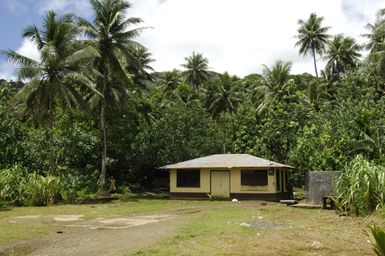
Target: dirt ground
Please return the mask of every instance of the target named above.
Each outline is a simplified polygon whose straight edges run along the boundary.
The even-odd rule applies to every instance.
[[[18,216],[10,220],[15,222],[26,221],[30,221],[43,222],[52,220],[56,222],[56,232],[49,235],[41,239],[19,242],[10,246],[4,247],[0,247],[0,256],[7,255],[59,256],[66,255],[82,255],[86,256],[111,255],[123,255],[130,251],[134,251],[172,235],[181,227],[188,223],[188,215],[201,210],[197,208],[183,208],[166,211],[161,211],[156,213],[125,216],[111,216],[89,220],[84,220],[82,215],[58,215],[42,216],[38,215]]]
[[[339,216],[333,211],[314,209],[298,209],[274,203],[264,203],[255,201],[233,202],[196,202],[185,205],[181,202],[171,201],[173,207],[129,214],[116,214],[117,212],[93,216],[84,211],[80,214],[69,214],[52,214],[53,210],[47,214],[38,208],[37,212],[25,211],[25,215],[19,214],[3,219],[3,222],[13,223],[25,225],[33,223],[46,223],[50,228],[50,234],[23,241],[11,242],[6,245],[0,246],[0,256],[22,256],[26,255],[43,256],[79,255],[83,256],[114,255],[224,255],[349,255],[374,255],[368,237],[362,232],[370,225],[382,222],[375,216],[361,218]],[[106,206],[111,207],[117,206],[112,204]]]

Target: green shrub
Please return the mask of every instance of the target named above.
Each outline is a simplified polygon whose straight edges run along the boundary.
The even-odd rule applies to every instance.
[[[82,192],[86,193],[89,189],[89,180],[94,178],[86,179],[86,175],[78,175],[64,172],[62,177],[52,176],[44,176],[34,173],[29,173],[24,169],[18,166],[15,166],[11,168],[0,170],[0,202],[5,202],[0,204],[19,206],[31,205],[38,206],[44,206],[51,203],[56,203],[60,196],[66,203],[75,203],[80,193]]]
[[[376,255],[381,256],[385,256],[385,233],[383,229],[377,226],[371,226],[369,232],[366,232],[370,239],[373,246],[373,250],[375,251]]]
[[[30,203],[35,206],[45,206],[50,203],[53,203],[59,191],[59,187],[60,179],[54,176],[46,176],[46,177],[36,174],[32,174],[29,176],[29,180],[27,188],[27,195],[28,193]]]
[[[7,208],[9,205],[10,204],[6,201],[4,201],[0,200],[0,211],[7,209]]]
[[[359,155],[348,165],[344,169],[336,182],[336,195],[335,202],[340,211],[352,213],[356,215],[364,215],[372,212],[382,207],[384,203],[385,195],[385,171],[384,167],[375,164],[375,163],[367,161],[363,156]]]
[[[65,202],[70,203],[75,203],[75,202],[79,195],[78,191],[81,189],[79,176],[75,176],[70,174],[63,177],[61,179],[60,193]]]
[[[7,169],[0,170],[0,201],[4,201],[17,206],[21,206],[26,204],[28,199],[26,192],[26,188],[27,184],[26,175],[25,171],[19,166],[15,166]]]

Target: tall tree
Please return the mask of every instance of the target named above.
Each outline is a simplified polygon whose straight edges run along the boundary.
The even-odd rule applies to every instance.
[[[239,82],[238,78],[234,76],[230,76],[226,71],[224,74],[217,77],[209,82],[206,100],[206,105],[208,105],[210,111],[214,117],[218,117],[220,113],[225,112],[233,112],[237,107],[242,100],[242,89]]]
[[[193,52],[191,56],[185,58],[186,63],[181,65],[183,67],[187,70],[184,72],[185,76],[185,81],[188,83],[196,90],[210,78],[211,74],[209,70],[208,63],[208,59],[204,57],[201,53],[197,53]]]
[[[179,71],[174,69],[174,70],[163,73],[161,78],[159,80],[159,84],[162,89],[162,93],[163,97],[170,100],[174,98],[174,93],[180,84],[182,84],[182,79],[181,75]]]
[[[385,68],[385,9],[380,9],[377,14],[377,21],[373,24],[368,23],[366,27],[369,31],[368,33],[361,35],[369,39],[367,43],[366,41],[365,46],[366,50],[369,50],[368,63],[375,68],[369,67],[369,70],[374,70],[378,74],[385,77],[385,72],[383,71]]]
[[[139,45],[135,47],[132,47],[130,56],[129,61],[127,64],[127,70],[132,76],[134,83],[142,87],[145,87],[145,83],[146,81],[150,81],[153,79],[151,74],[149,73],[155,70],[150,66],[150,63],[154,61],[151,57],[152,54],[148,51],[148,49],[140,45]]]
[[[99,53],[99,57],[94,62],[98,74],[96,82],[98,90],[102,96],[93,97],[93,105],[98,107],[100,112],[100,126],[103,144],[99,191],[106,191],[106,169],[107,147],[107,132],[106,128],[107,120],[106,110],[119,104],[120,96],[127,94],[129,86],[133,84],[132,76],[128,71],[128,66],[135,57],[133,50],[134,47],[144,47],[132,39],[137,37],[144,28],[131,28],[132,25],[136,25],[142,22],[141,18],[131,17],[126,19],[126,13],[131,6],[129,2],[122,0],[90,0],[91,5],[94,13],[94,19],[92,23],[81,18],[79,23],[87,36],[86,45],[90,46]]]
[[[267,108],[275,101],[281,97],[285,92],[289,83],[291,80],[290,78],[291,62],[286,62],[281,60],[277,60],[271,68],[264,65],[263,73],[263,77],[258,85],[255,89],[255,93],[261,97],[263,97],[257,109],[259,113],[263,111]]]
[[[24,79],[28,81],[24,87],[17,94],[15,100],[25,104],[25,109],[26,113],[33,117],[37,124],[42,125],[47,129],[49,140],[49,155],[50,169],[51,173],[55,173],[54,135],[53,132],[55,108],[59,102],[70,108],[76,107],[80,103],[84,106],[81,95],[78,93],[77,86],[82,84],[95,91],[90,80],[85,75],[87,67],[80,61],[86,57],[88,61],[91,60],[93,55],[85,51],[74,41],[79,34],[79,31],[73,22],[72,15],[65,15],[58,18],[55,12],[49,11],[44,18],[42,28],[40,29],[34,25],[26,27],[23,32],[23,37],[29,39],[36,45],[40,55],[40,61],[34,60],[11,50],[4,51],[0,52],[11,61],[18,65],[17,74],[19,79]]]
[[[330,27],[322,27],[322,21],[325,19],[322,17],[318,17],[315,13],[311,13],[309,18],[305,21],[303,20],[299,20],[298,23],[300,26],[297,31],[298,33],[297,37],[298,41],[296,42],[295,46],[299,47],[299,53],[305,56],[310,53],[311,56],[313,56],[314,65],[316,77],[318,77],[318,74],[316,60],[316,56],[317,54],[321,55],[325,49],[327,43],[330,36],[327,33]]]
[[[359,52],[361,48],[352,37],[345,37],[340,34],[335,36],[334,36],[328,44],[325,54],[325,58],[327,61],[325,68],[326,72],[334,76],[339,77],[348,70],[356,67],[358,62],[361,55]]]

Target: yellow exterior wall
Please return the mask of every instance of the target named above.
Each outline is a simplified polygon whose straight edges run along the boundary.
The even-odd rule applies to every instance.
[[[210,170],[206,169],[201,169],[200,172],[200,186],[201,187],[197,188],[177,187],[176,184],[177,179],[176,178],[176,170],[171,168],[170,173],[170,192],[174,192],[193,193],[210,193]]]
[[[277,170],[273,170],[273,175],[268,175],[268,185],[266,186],[250,187],[252,186],[241,186],[241,170],[256,170],[259,168],[230,168],[230,193],[245,193],[249,194],[252,193],[259,194],[263,194],[280,193],[276,189],[276,175],[279,173],[281,174],[281,181],[284,185],[284,192],[286,192],[286,185],[285,172],[288,170],[283,170],[279,172]],[[176,187],[176,169],[170,169],[170,192],[193,193],[211,193],[211,184],[210,186],[211,178],[211,170],[215,170],[217,169],[201,169],[200,180],[200,187],[198,188]],[[218,168],[217,170],[225,170],[222,168]],[[266,170],[265,168],[260,170]]]

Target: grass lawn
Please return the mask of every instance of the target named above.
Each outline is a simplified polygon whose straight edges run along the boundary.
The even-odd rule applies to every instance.
[[[332,211],[312,209],[298,209],[276,204],[265,206],[255,206],[259,203],[242,202],[238,204],[230,203],[222,208],[211,210],[195,215],[188,225],[169,239],[145,249],[127,255],[264,255],[374,255],[367,236],[363,232],[371,224],[381,224],[378,217],[355,218],[347,217],[340,217]],[[254,224],[254,227],[248,227],[241,223]]]
[[[183,223],[182,227],[172,234],[160,241],[153,243],[137,251],[127,253],[126,255],[374,255],[367,236],[363,232],[371,224],[383,224],[381,216],[359,217],[340,217],[332,211],[313,209],[297,209],[270,202],[266,207],[259,202],[245,201],[236,203],[225,201],[191,201],[156,199],[137,199],[124,202],[120,201],[102,204],[84,205],[61,205],[45,207],[22,207],[0,212],[0,246],[11,245],[23,240],[36,239],[53,232],[59,224],[49,218],[42,221],[25,220],[14,222],[16,216],[45,216],[66,214],[83,215],[85,219],[110,216],[126,216],[132,214],[163,211],[172,211],[185,208],[198,210],[187,214],[178,215],[177,219]],[[134,229],[127,231],[133,233]]]

